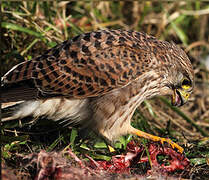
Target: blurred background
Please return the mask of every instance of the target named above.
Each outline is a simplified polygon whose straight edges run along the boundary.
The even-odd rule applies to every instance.
[[[195,89],[189,103],[179,109],[170,106],[169,101],[164,98],[155,98],[145,102],[139,107],[134,116],[133,126],[134,126],[147,132],[161,136],[168,136],[175,139],[188,150],[187,155],[198,165],[206,166],[209,153],[208,145],[209,125],[209,6],[208,2],[194,1],[163,2],[153,1],[103,1],[93,2],[75,1],[69,2],[65,1],[39,2],[1,2],[1,11],[2,15],[1,20],[1,76],[16,64],[26,60],[29,60],[41,54],[46,50],[65,40],[85,32],[95,31],[99,29],[121,29],[142,31],[154,36],[161,40],[165,40],[170,42],[174,42],[184,49],[192,62],[195,72]],[[28,150],[27,146],[34,150],[45,149],[52,150],[59,149],[70,143],[78,151],[76,142],[77,132],[76,128],[71,131],[59,132],[58,136],[42,138],[32,137],[13,129],[18,125],[10,124],[3,127],[3,156],[5,160],[11,157],[12,152],[20,152]],[[124,141],[129,141],[133,137],[127,136]],[[199,165],[195,158],[203,160]],[[35,130],[30,126],[29,130]],[[42,144],[37,144],[40,140]]]

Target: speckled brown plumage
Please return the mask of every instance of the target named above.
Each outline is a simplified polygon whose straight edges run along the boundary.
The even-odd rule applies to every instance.
[[[2,79],[2,88],[4,93],[1,98],[2,102],[37,99],[41,101],[43,99],[64,98],[65,100],[82,99],[86,101],[89,110],[92,115],[86,113],[86,117],[79,120],[80,121],[91,119],[95,119],[97,130],[108,139],[112,140],[104,129],[115,127],[122,128],[123,124],[128,124],[133,113],[137,106],[145,99],[158,95],[173,94],[173,105],[182,105],[187,99],[193,88],[193,72],[191,63],[185,53],[177,46],[164,41],[160,41],[153,37],[143,33],[133,31],[117,30],[101,30],[94,32],[87,33],[75,37],[71,40],[66,41],[49,50],[42,55],[30,61],[26,61],[16,66],[5,75]],[[120,126],[115,123],[119,117],[123,117]],[[117,135],[130,133],[126,126],[125,130]],[[16,98],[13,96],[16,91]],[[100,115],[94,115],[100,112]],[[103,113],[107,111],[106,115]]]

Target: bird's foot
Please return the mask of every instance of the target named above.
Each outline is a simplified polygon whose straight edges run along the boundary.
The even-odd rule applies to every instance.
[[[157,136],[153,136],[152,138],[151,136],[151,140],[156,141],[160,141],[162,145],[163,144],[165,143],[163,142],[166,142],[171,145],[171,146],[174,150],[175,148],[178,149],[179,152],[182,153],[183,153],[184,149],[176,143],[175,143],[171,140],[168,138],[162,138]]]
[[[180,146],[169,139],[167,138],[163,138],[149,134],[147,133],[134,128],[133,127],[131,132],[136,135],[147,139],[149,139],[153,141],[160,141],[163,145],[165,141],[166,142],[171,145],[171,146],[174,150],[175,148],[181,153],[183,153],[184,149]]]

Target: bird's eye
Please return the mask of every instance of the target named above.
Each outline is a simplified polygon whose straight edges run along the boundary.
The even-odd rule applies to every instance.
[[[191,82],[187,79],[186,78],[182,80],[182,88],[186,90],[191,88]]]

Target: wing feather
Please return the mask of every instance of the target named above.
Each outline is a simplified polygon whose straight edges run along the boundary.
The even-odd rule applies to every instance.
[[[32,79],[36,88],[47,96],[48,95],[59,95],[77,98],[81,98],[99,96],[127,85],[142,75],[148,68],[148,66],[144,66],[143,62],[148,61],[152,58],[153,54],[147,42],[148,39],[155,40],[153,37],[140,33],[132,31],[112,30],[113,31],[105,30],[83,34],[65,42],[48,51],[44,54],[30,61],[27,61],[18,65],[3,77],[4,84],[10,84]]]

